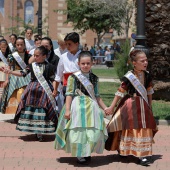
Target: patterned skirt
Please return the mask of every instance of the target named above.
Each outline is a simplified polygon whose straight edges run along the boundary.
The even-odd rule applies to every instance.
[[[0,111],[5,114],[15,114],[19,103],[21,99],[21,96],[26,86],[29,84],[30,80],[30,74],[29,74],[25,77],[19,77],[11,75],[9,79],[9,83],[8,84],[4,90],[2,97],[1,105],[0,107]]]
[[[56,111],[52,106],[52,104],[50,100],[45,91],[38,81],[34,81],[36,82],[30,82],[30,83],[26,88],[22,96],[21,102],[20,102],[14,119],[17,123],[17,129],[21,131],[25,131],[35,133],[50,133],[55,132],[58,120],[58,116]],[[52,86],[49,84],[51,88],[52,90]]]
[[[87,96],[78,96],[73,99],[71,106],[71,117],[69,121],[64,118],[65,110],[65,105],[62,109],[60,114],[58,126],[56,132],[55,145],[55,149],[59,150],[62,149],[66,151],[67,153],[71,153],[73,157],[85,157],[90,156],[92,152],[95,152],[99,154],[103,153],[105,142],[108,136],[104,121],[103,113],[102,112],[99,108],[97,104],[92,99]]]
[[[132,98],[126,97],[121,101],[108,125],[107,126],[109,134],[109,138],[106,142],[105,147],[108,150],[119,150],[121,155],[127,156],[128,155],[133,155],[137,157],[141,157],[150,156],[152,155],[152,148],[153,138],[156,132],[157,132],[157,128],[156,123],[154,119],[153,114],[151,110],[147,104],[141,97],[137,96]]]
[[[46,115],[45,109],[41,108],[32,107],[28,106],[25,107],[25,108],[21,110],[21,112],[16,129],[22,131],[24,131],[34,133],[51,133],[55,132],[56,126],[52,121],[50,121]]]

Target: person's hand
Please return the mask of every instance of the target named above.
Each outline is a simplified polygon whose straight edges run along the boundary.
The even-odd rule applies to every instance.
[[[110,115],[113,114],[113,109],[110,107],[106,107],[104,110],[106,115]]]
[[[70,111],[66,111],[64,116],[65,118],[65,119],[69,120],[70,118]]]
[[[3,84],[4,88],[8,85],[9,81],[10,80],[6,80]]]
[[[58,95],[58,91],[57,90],[53,90],[52,94],[54,98],[55,97]]]
[[[3,72],[7,74],[11,74],[12,71],[7,67],[4,67]]]
[[[4,67],[2,67],[4,66],[0,67],[0,71],[4,72]]]

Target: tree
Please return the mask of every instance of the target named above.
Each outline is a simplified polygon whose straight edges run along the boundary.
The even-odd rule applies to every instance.
[[[131,22],[131,19],[133,14],[133,10],[135,6],[134,2],[131,0],[132,1],[126,0],[125,1],[122,5],[123,8],[125,12],[125,16],[123,20],[123,23],[125,23],[125,29],[126,35],[126,39],[128,39],[128,35]]]
[[[122,24],[122,19],[124,16],[124,11],[122,5],[123,0],[66,0],[67,4],[67,9],[65,10],[54,10],[57,12],[62,12],[62,13],[67,15],[68,16],[66,22],[65,20],[66,23],[71,22],[73,23],[73,29],[76,30],[80,30],[81,35],[82,34],[89,29],[93,31],[97,34],[98,43],[97,43],[99,46],[102,37],[103,37],[105,33],[109,32],[110,28],[115,30],[119,33],[121,33],[122,27],[121,22]]]

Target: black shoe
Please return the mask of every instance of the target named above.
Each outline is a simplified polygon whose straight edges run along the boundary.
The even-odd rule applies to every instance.
[[[42,135],[36,134],[37,139],[39,142],[43,142],[44,140]]]
[[[143,166],[148,166],[151,162],[146,158],[142,158],[139,160],[139,164]]]
[[[128,156],[120,155],[120,150],[117,150],[118,154],[121,158],[126,158]]]
[[[77,157],[77,163],[85,165],[88,165],[89,163],[90,162],[86,160],[86,157]]]
[[[91,156],[87,156],[89,157],[84,157],[86,161],[91,161]]]

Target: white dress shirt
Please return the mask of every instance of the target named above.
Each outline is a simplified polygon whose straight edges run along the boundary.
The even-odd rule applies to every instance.
[[[69,51],[67,49],[63,50],[60,48],[58,48],[54,50],[54,52],[60,59],[62,55],[63,54],[67,52]]]
[[[33,40],[31,40],[25,39],[25,43],[27,51],[29,51],[35,48],[35,45]]]
[[[69,52],[64,53],[61,57],[58,64],[57,71],[55,75],[55,81],[60,82],[62,81],[63,74],[66,73],[72,73],[78,71],[80,69],[78,63],[78,56],[81,51],[80,50],[74,55]]]

